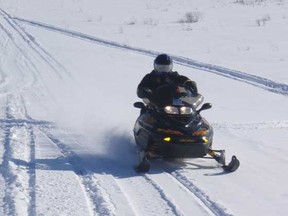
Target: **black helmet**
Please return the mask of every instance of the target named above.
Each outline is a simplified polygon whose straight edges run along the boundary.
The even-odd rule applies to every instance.
[[[173,63],[172,59],[169,55],[165,54],[161,54],[157,56],[154,61],[154,70],[158,72],[171,72],[173,67]]]

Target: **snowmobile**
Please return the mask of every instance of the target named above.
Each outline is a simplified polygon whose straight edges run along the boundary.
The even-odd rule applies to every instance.
[[[135,123],[133,131],[140,160],[139,164],[135,168],[137,172],[148,172],[151,166],[151,160],[158,158],[168,159],[189,158],[203,158],[207,156],[216,160],[221,166],[225,172],[233,172],[238,169],[240,163],[235,154],[227,166],[225,156],[225,150],[216,150],[212,149],[213,133],[213,129],[206,119],[202,117],[200,113],[204,110],[210,109],[213,106],[209,103],[205,103],[198,109],[199,105],[204,101],[204,97],[200,94],[194,92],[184,86],[172,84],[166,84],[156,89],[153,94],[149,99],[144,99],[144,102],[138,102],[134,103],[134,107],[141,109],[140,114]]]

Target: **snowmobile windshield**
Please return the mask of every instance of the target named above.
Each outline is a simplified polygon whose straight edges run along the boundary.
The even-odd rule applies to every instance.
[[[194,109],[199,105],[194,102],[199,99],[197,98],[199,94],[196,95],[184,86],[181,86],[171,83],[162,86],[153,91],[153,95],[151,98],[151,102],[158,107],[162,107],[163,108],[167,106],[187,107],[191,107],[189,108],[183,108],[183,111],[178,110],[174,111],[179,114],[187,113]]]

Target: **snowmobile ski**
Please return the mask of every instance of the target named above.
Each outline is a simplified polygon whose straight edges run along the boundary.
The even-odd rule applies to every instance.
[[[223,165],[222,167],[225,172],[232,172],[236,171],[239,167],[240,166],[240,162],[235,155],[233,155],[231,160],[229,164],[227,165]]]

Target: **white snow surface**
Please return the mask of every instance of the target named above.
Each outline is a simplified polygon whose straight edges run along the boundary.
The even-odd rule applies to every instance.
[[[0,215],[6,216],[19,215],[38,216],[129,215],[149,216],[168,215],[214,215],[218,216],[237,215],[288,216],[288,72],[288,0],[156,0],[123,0],[119,1],[105,0],[0,0],[0,201]],[[235,153],[242,164],[235,173],[225,174],[214,160],[200,158],[174,162],[155,161],[147,174],[138,174],[132,169],[138,162],[132,129],[139,112],[132,104],[139,100],[136,95],[136,89],[143,76],[151,71],[154,58],[158,53],[169,53],[174,59],[174,69],[196,81],[200,92],[205,96],[205,102],[213,103],[213,108],[202,113],[215,129],[213,148],[226,150],[228,160]]]

